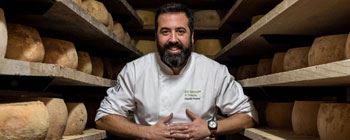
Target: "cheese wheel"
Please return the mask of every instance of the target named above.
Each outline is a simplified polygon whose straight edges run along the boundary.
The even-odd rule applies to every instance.
[[[125,65],[122,61],[118,60],[114,60],[106,58],[104,58],[103,61],[105,71],[104,72],[104,77],[111,79],[116,79],[117,77],[117,76],[124,66]]]
[[[345,54],[349,52],[350,43],[346,43],[350,41],[350,36],[347,34],[341,34],[339,35],[332,35],[319,37],[315,39],[310,49],[308,56],[308,62],[309,66],[311,66],[328,63],[341,60],[348,58],[350,58],[349,56],[350,54]]]
[[[257,67],[257,76],[261,76],[271,74],[272,60],[273,59],[260,59],[258,64]]]
[[[293,103],[268,103],[266,109],[266,121],[269,127],[270,126],[271,128],[286,129],[291,129],[292,127],[291,120],[293,107]]]
[[[44,58],[45,52],[45,50],[41,39],[39,34],[37,30],[31,27],[17,24],[9,24],[7,25],[8,29],[8,43],[6,53],[6,58],[34,62],[42,62]]]
[[[284,57],[283,68],[284,71],[286,71],[298,69],[303,68],[308,66],[308,54],[310,47],[298,47],[300,48],[295,48],[289,49],[286,53]]]
[[[108,25],[109,21],[108,14],[108,12],[105,6],[101,2],[94,0],[84,0],[82,3],[82,9],[84,9],[87,13],[93,17],[98,21],[104,24],[104,25]]]
[[[82,133],[85,128],[87,121],[87,111],[85,105],[82,103],[66,103],[68,111],[68,115],[67,124],[64,132],[64,136],[82,134]]]
[[[274,73],[283,72],[284,60],[285,52],[280,52],[282,53],[275,53],[273,58],[272,63],[271,72]]]
[[[114,23],[112,31],[118,40],[119,41],[123,43],[125,42],[123,42],[124,40],[125,32],[121,24],[116,21],[114,21]]]
[[[295,101],[292,113],[292,124],[293,130],[296,134],[301,135],[318,136],[317,125],[317,116],[319,108],[319,106],[321,102],[319,101]]]
[[[45,139],[49,126],[49,114],[47,109],[42,102],[37,101],[35,102],[22,102],[18,103],[0,104],[0,139],[3,140],[9,139],[14,140],[41,140]]]
[[[83,5],[82,4],[82,0],[71,0],[79,6]]]
[[[257,65],[255,64],[253,65],[244,65],[239,67],[238,70],[237,75],[237,79],[240,80],[249,78],[256,77],[257,71]]]
[[[78,65],[77,70],[81,71],[88,74],[91,74],[92,70],[92,65],[89,53],[81,51],[79,51],[77,52],[78,56]]]
[[[257,16],[253,16],[251,20],[251,25],[252,25],[262,18],[264,15],[255,15]]]
[[[209,56],[213,56],[217,54],[221,49],[221,47],[220,40],[218,39],[200,39],[195,41],[195,50],[194,50],[195,52]]]
[[[102,77],[103,77],[104,73],[104,65],[102,59],[98,57],[91,57],[92,70],[91,74],[95,76]]]
[[[318,113],[317,120],[317,126],[319,134],[321,140],[348,140],[350,137],[350,132],[349,134],[350,126],[350,104],[348,103],[322,103],[320,106]]]
[[[107,27],[109,30],[113,30],[114,22],[112,15],[109,13],[108,14],[108,23]]]
[[[4,58],[6,53],[7,44],[8,40],[8,34],[7,30],[5,17],[4,12],[0,7],[0,41],[1,39],[0,46],[0,59]]]
[[[233,33],[231,36],[231,41],[237,38],[241,33],[237,32],[238,33]]]
[[[124,41],[123,41],[125,46],[130,46],[131,42],[131,38],[128,32],[125,32],[124,35]]]
[[[74,44],[71,42],[57,39],[49,38],[42,38],[45,49],[45,55],[44,62],[47,63],[55,64],[59,65],[63,67],[67,67],[69,68],[76,69],[78,65],[78,57]]]
[[[197,27],[218,27],[220,23],[220,17],[217,11],[215,10],[200,10],[193,13],[194,20],[194,26]]]
[[[156,52],[157,50],[156,43],[155,41],[147,40],[139,40],[136,45],[136,48],[144,54],[147,54],[152,52]]]
[[[143,25],[150,26],[154,26],[155,24],[155,12],[154,12],[150,10],[144,10],[138,9],[140,10],[136,10],[137,15],[140,17],[143,22]]]
[[[134,39],[131,39],[131,46],[132,48],[136,48],[136,44]]]
[[[66,125],[67,121],[68,113],[66,105],[63,99],[55,98],[38,98],[38,100],[42,101],[45,105],[48,111],[49,115],[49,128],[46,137],[47,140],[58,140],[62,138]]]

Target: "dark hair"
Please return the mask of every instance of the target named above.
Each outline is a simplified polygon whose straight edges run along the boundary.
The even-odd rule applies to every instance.
[[[188,19],[188,24],[191,34],[193,33],[193,15],[192,10],[187,7],[186,5],[179,3],[172,2],[163,5],[156,10],[155,21],[155,29],[157,33],[158,23],[158,18],[160,14],[162,14],[172,12],[184,12],[186,15]]]

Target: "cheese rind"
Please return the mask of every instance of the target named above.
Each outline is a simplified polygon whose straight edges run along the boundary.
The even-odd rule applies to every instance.
[[[3,140],[7,139],[18,140],[25,140],[30,139],[41,140],[45,139],[47,133],[49,128],[49,114],[47,109],[43,103],[38,101],[33,102],[23,102],[4,104],[0,104],[0,139]]]
[[[67,124],[64,132],[64,136],[71,135],[77,135],[82,134],[82,133],[85,128],[87,121],[87,111],[85,105],[82,103],[66,103],[68,111],[68,115]]]
[[[59,65],[63,67],[67,67],[69,68],[76,69],[78,65],[78,57],[77,52],[73,43],[71,42],[57,39],[49,38],[41,38],[43,39],[43,43],[45,47],[45,55],[44,62],[47,63],[55,64]]]
[[[311,66],[323,64],[337,61],[349,58],[350,54],[349,49],[350,47],[350,43],[348,43],[350,40],[350,36],[347,34],[341,34],[337,35],[334,35],[322,36],[315,39],[310,49],[308,56],[308,62],[309,66]]]
[[[6,51],[6,58],[34,62],[42,62],[44,58],[45,52],[41,37],[40,36],[38,31],[34,28],[28,26],[17,24],[9,24],[7,25],[8,31],[8,43]]]

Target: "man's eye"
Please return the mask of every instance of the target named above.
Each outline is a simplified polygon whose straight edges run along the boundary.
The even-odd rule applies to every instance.
[[[161,31],[160,33],[164,35],[167,35],[171,32],[167,31]]]
[[[186,32],[184,30],[180,30],[177,32],[181,35],[182,35]]]

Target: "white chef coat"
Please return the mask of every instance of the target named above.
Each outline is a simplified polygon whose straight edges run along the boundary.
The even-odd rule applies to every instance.
[[[108,96],[104,98],[97,112],[95,121],[106,115],[113,114],[121,115],[126,117],[129,111],[133,111],[136,123],[146,125],[154,125],[162,117],[169,115],[173,112],[173,118],[170,122],[191,122],[190,118],[185,113],[186,108],[198,115],[202,118],[208,120],[214,116],[216,107],[220,109],[222,113],[229,115],[237,113],[246,113],[256,120],[255,111],[253,106],[248,97],[244,95],[242,88],[229,73],[226,66],[220,64],[202,55],[193,52],[190,57],[187,63],[178,75],[173,75],[172,70],[161,61],[158,53],[151,53],[128,63],[118,75],[116,85],[107,90]]]

